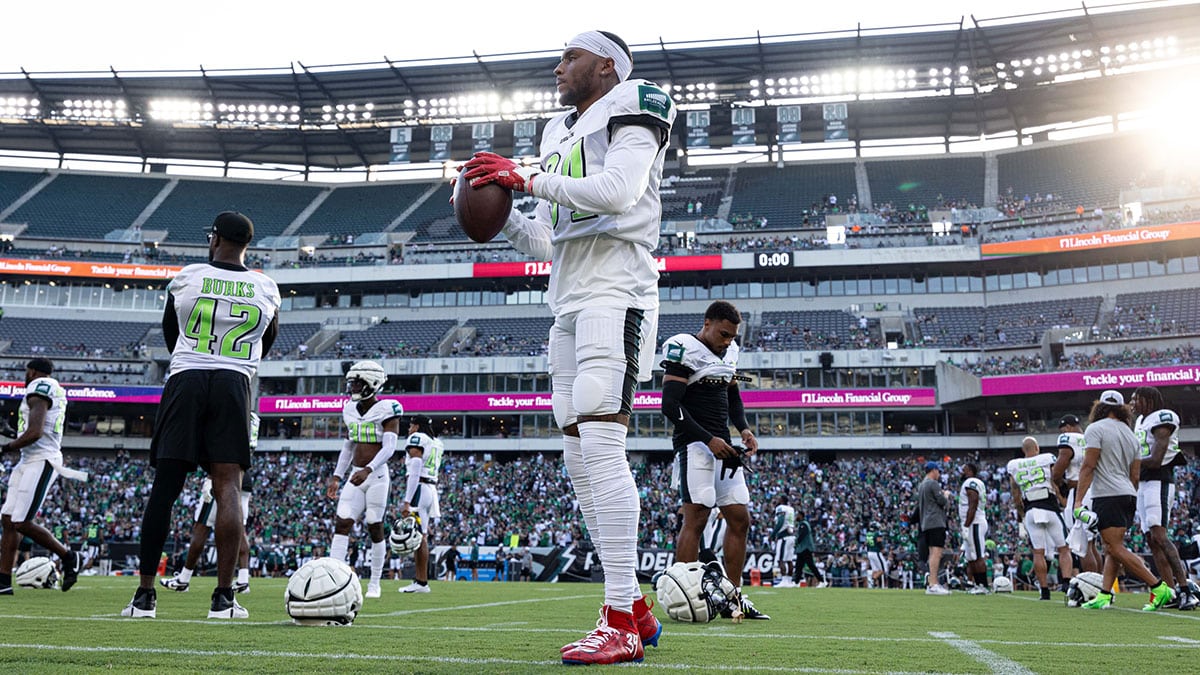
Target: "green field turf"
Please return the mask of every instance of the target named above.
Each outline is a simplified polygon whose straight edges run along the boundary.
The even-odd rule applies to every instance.
[[[0,673],[26,673],[115,671],[125,673],[200,672],[266,672],[517,673],[560,671],[558,647],[582,636],[594,623],[602,589],[596,584],[478,583],[433,583],[432,594],[397,594],[398,582],[384,581],[384,598],[369,601],[351,628],[291,626],[283,609],[284,580],[253,579],[251,594],[238,596],[251,618],[240,622],[205,620],[213,578],[196,579],[186,595],[160,589],[157,620],[120,618],[136,582],[131,578],[82,577],[71,592],[18,590],[17,595],[0,598]],[[1118,609],[1106,611],[1068,610],[1060,601],[1038,602],[1033,594],[935,597],[912,591],[750,588],[748,594],[773,620],[735,624],[721,619],[706,625],[673,623],[656,610],[666,627],[659,649],[649,648],[641,669],[695,673],[763,672],[1126,673],[1200,673],[1200,612],[1141,613],[1145,594],[1119,594]]]

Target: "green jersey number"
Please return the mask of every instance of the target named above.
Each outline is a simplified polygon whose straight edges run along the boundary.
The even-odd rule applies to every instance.
[[[1019,485],[1023,492],[1027,492],[1034,486],[1040,485],[1044,486],[1047,482],[1046,475],[1044,467],[1038,466],[1037,467],[1021,469],[1017,472],[1015,477]]]
[[[256,329],[261,321],[261,309],[252,304],[229,304],[227,317],[233,320],[230,326],[221,336],[214,331],[214,318],[217,311],[218,301],[214,298],[204,297],[197,299],[183,328],[184,335],[195,341],[194,351],[207,354],[218,354],[224,357],[242,360],[251,359],[252,345],[248,342],[244,342],[243,338]],[[214,342],[219,346],[219,350],[214,351]]]
[[[557,173],[570,178],[583,178],[587,174],[583,154],[583,138],[572,145],[565,158],[556,151],[545,160],[546,169],[547,173]],[[553,227],[559,226],[560,208],[558,203],[552,201],[550,210]],[[595,217],[594,215],[580,212],[571,212],[571,222],[576,222]]]

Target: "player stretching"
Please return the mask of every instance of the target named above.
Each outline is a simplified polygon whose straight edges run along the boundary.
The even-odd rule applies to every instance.
[[[197,506],[193,528],[184,566],[176,575],[168,579],[160,579],[159,583],[165,588],[179,592],[187,592],[209,534],[214,527],[217,519],[217,509],[213,499],[211,478],[206,478],[202,486],[201,499]],[[241,516],[243,527],[242,539],[238,555],[238,569],[234,589],[236,593],[248,593],[250,568],[249,561],[249,543],[244,528],[248,515],[248,511],[253,485],[254,468],[244,471],[241,485],[240,498]],[[251,413],[250,445],[252,452],[257,449],[257,442],[260,420],[257,414]]]
[[[24,396],[20,405],[16,438],[0,447],[0,452],[20,451],[20,459],[9,476],[7,495],[0,510],[3,532],[0,536],[0,595],[13,595],[12,573],[18,554],[18,547],[23,537],[28,537],[58,556],[63,567],[62,590],[67,591],[75,584],[80,568],[80,555],[61,542],[47,529],[34,521],[46,495],[59,474],[72,479],[87,481],[87,473],[64,468],[61,447],[62,433],[66,420],[67,393],[52,376],[54,364],[46,358],[33,358],[26,366]]]
[[[1139,446],[1140,478],[1137,488],[1137,511],[1142,530],[1145,534],[1157,569],[1165,582],[1178,590],[1173,603],[1180,610],[1192,610],[1200,603],[1200,598],[1193,596],[1175,544],[1168,537],[1171,507],[1175,494],[1174,467],[1186,465],[1186,460],[1180,452],[1177,434],[1180,426],[1179,416],[1173,411],[1165,408],[1163,396],[1157,388],[1143,385],[1133,392],[1131,404],[1137,417],[1133,426]]]
[[[964,545],[964,558],[967,562],[966,570],[974,586],[969,593],[976,594],[988,594],[987,569],[987,555],[985,549],[985,543],[989,529],[985,509],[987,491],[985,485],[978,477],[978,466],[973,463],[967,463],[963,467],[964,480],[960,488],[958,498],[959,520],[961,526]]]
[[[397,401],[377,399],[377,392],[386,383],[387,375],[381,365],[372,361],[361,361],[352,365],[345,375],[350,399],[343,408],[343,419],[348,430],[348,436],[339,455],[334,473],[327,479],[326,497],[337,500],[334,536],[329,551],[329,556],[346,563],[349,544],[349,535],[356,521],[363,519],[371,541],[371,574],[365,598],[381,598],[381,578],[386,559],[385,531],[383,522],[390,486],[389,460],[396,450],[403,408]],[[340,485],[349,468],[353,468],[348,484]]]
[[[734,305],[724,301],[715,301],[705,311],[703,327],[697,335],[679,334],[665,341],[662,365],[664,369],[662,412],[674,425],[673,438],[684,517],[677,544],[676,561],[693,562],[698,560],[700,538],[711,508],[718,507],[728,525],[723,546],[726,575],[736,589],[741,587],[750,519],[748,507],[749,497],[739,452],[731,446],[730,422],[739,430],[746,454],[751,455],[757,450],[757,441],[747,422],[735,375],[739,349],[735,341],[742,318]],[[742,596],[741,611],[747,619],[770,619]]]
[[[1064,592],[1071,576],[1072,562],[1070,551],[1066,544],[1066,528],[1056,490],[1051,478],[1051,472],[1057,458],[1049,453],[1040,453],[1036,439],[1025,437],[1022,442],[1024,457],[1011,460],[1007,466],[1012,488],[1013,503],[1017,511],[1019,521],[1029,538],[1034,553],[1034,568],[1040,588],[1040,600],[1050,600],[1051,592],[1048,586],[1046,552],[1053,547],[1058,551],[1060,581]]]
[[[407,477],[405,498],[400,510],[402,517],[407,517],[415,506],[417,513],[418,526],[425,533],[414,556],[415,570],[413,583],[398,590],[407,593],[429,593],[428,578],[429,535],[436,520],[441,518],[437,482],[444,449],[443,442],[437,437],[431,419],[427,417],[416,417],[410,422],[406,449],[408,453],[406,464]]]
[[[656,642],[660,629],[635,578],[640,499],[626,456],[626,440],[636,382],[651,378],[659,302],[657,266],[652,252],[658,245],[661,210],[659,184],[676,109],[668,94],[646,80],[629,80],[633,59],[625,42],[610,32],[588,31],[570,39],[554,71],[560,103],[573,109],[550,120],[542,133],[540,167],[525,167],[492,153],[480,153],[465,164],[469,170],[462,176],[474,186],[493,182],[540,198],[532,220],[513,210],[502,232],[516,249],[538,260],[553,260],[546,297],[556,319],[548,337],[554,418],[564,433],[564,460],[586,524],[603,566],[606,593],[598,627],[585,638],[562,648],[564,663],[605,664],[642,660],[644,643]]]

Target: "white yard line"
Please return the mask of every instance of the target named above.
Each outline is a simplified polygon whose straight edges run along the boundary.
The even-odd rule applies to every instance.
[[[989,668],[991,672],[1003,675],[1034,675],[1034,671],[1029,670],[1017,662],[984,648],[975,642],[959,638],[955,633],[930,631],[930,635],[944,642]]]
[[[559,660],[528,660],[497,658],[470,658],[404,655],[368,655],[364,654],[255,650],[210,650],[89,646],[0,643],[0,649],[26,649],[41,652],[53,651],[77,653],[121,653],[192,657],[222,656],[235,657],[305,659],[315,662],[327,660],[405,663],[428,663],[470,665],[546,666],[561,665]],[[930,675],[897,671],[876,671],[862,670],[742,665],[732,666],[704,665],[705,671],[732,672],[827,673],[846,675],[874,675],[885,672],[891,675]],[[696,670],[695,664],[657,664],[650,661],[633,667],[666,670]]]
[[[1169,641],[1191,645],[1200,645],[1200,640],[1191,639],[1178,636],[1158,636],[1159,639]]]

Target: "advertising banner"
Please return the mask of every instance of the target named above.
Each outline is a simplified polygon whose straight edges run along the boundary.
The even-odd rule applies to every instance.
[[[57,260],[0,259],[0,274],[36,275],[41,276],[149,280],[173,278],[183,267],[166,265],[106,263]]]
[[[552,264],[547,261],[527,261],[521,262],[473,263],[473,277],[510,277],[549,276]],[[657,257],[658,272],[697,271],[722,270],[722,255],[700,255],[691,256]]]
[[[932,387],[906,389],[831,389],[809,390],[745,390],[740,393],[746,408],[891,408],[936,406],[936,390]],[[416,394],[383,397],[399,401],[407,412],[437,413],[442,412],[463,412],[512,413],[550,411],[552,407],[550,392],[542,393],[475,394]],[[344,396],[266,396],[259,399],[259,413],[265,415],[286,415],[340,412],[348,399]],[[661,392],[638,392],[634,398],[634,409],[655,410],[661,408]]]
[[[1064,372],[986,377],[981,378],[982,396],[995,396],[1073,391],[1135,388],[1144,385],[1162,387],[1200,384],[1200,365],[1181,365],[1163,367],[1118,369],[1112,370]]]
[[[1150,243],[1157,243],[1200,238],[1200,222],[1186,222],[1167,225],[1152,226],[1078,234],[1072,234],[1017,241],[986,243],[981,245],[981,254],[986,257],[1010,256],[1099,249]]]

